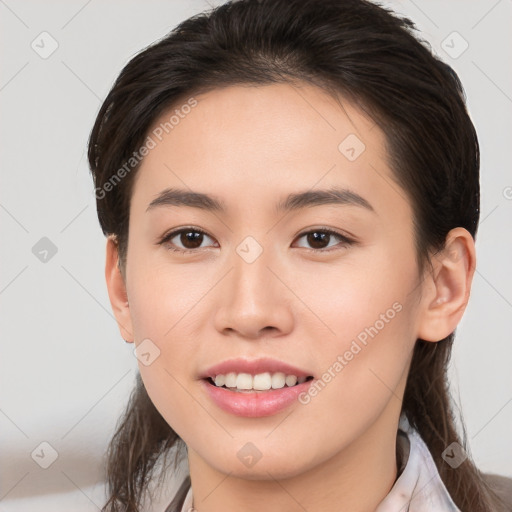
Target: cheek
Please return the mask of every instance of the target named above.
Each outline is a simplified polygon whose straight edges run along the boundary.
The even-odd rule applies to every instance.
[[[342,272],[332,272],[327,275],[317,272],[315,276],[315,286],[308,291],[308,304],[320,317],[304,326],[311,330],[305,337],[315,341],[315,351],[322,374],[317,388],[322,391],[325,409],[329,410],[328,402],[342,404],[344,411],[360,407],[362,403],[372,404],[384,403],[397,386],[406,370],[416,339],[415,329],[417,312],[415,305],[416,296],[413,292],[416,275],[413,262],[407,265],[397,265],[397,255],[391,250],[386,254],[382,254],[371,263],[367,262],[360,266],[345,267]]]
[[[197,267],[193,265],[172,266],[166,262],[164,257],[154,258],[150,255],[144,258],[134,258],[131,262],[131,274],[128,274],[128,293],[131,313],[136,339],[143,337],[153,337],[160,340],[166,339],[190,323],[195,313],[195,308],[208,290],[215,282],[214,276],[209,277],[206,267],[202,268],[199,279]]]
[[[139,365],[142,377],[153,380],[166,392],[171,394],[176,391],[176,386],[190,378],[190,370],[193,366],[195,350],[193,345],[195,337],[183,333],[191,328],[191,323],[199,321],[195,316],[198,299],[196,293],[184,291],[180,278],[171,279],[165,272],[156,270],[153,274],[145,274],[141,272],[131,289],[133,301],[130,297],[130,310],[135,340],[135,344],[143,349],[145,343],[152,348],[157,356],[151,365],[146,366],[139,361]]]
[[[145,387],[152,402],[161,415],[187,444],[192,420],[202,414],[198,402],[192,398],[191,377],[190,369],[194,367],[194,358],[197,350],[192,346],[191,336],[183,336],[183,329],[188,318],[186,314],[192,307],[189,303],[182,303],[180,308],[179,301],[173,293],[173,289],[163,286],[163,282],[154,282],[147,280],[136,287],[137,299],[130,305],[136,345],[139,354],[143,353],[145,344],[150,343],[151,363],[146,365],[143,356],[139,358],[138,367]]]
[[[195,400],[191,398],[190,389],[191,369],[195,367],[196,347],[192,345],[200,340],[192,334],[195,328],[203,324],[198,317],[201,299],[211,286],[203,273],[201,280],[197,280],[197,272],[192,265],[179,271],[170,272],[170,267],[147,256],[141,257],[132,254],[129,264],[127,284],[131,316],[136,346],[142,348],[148,345],[152,363],[146,365],[143,357],[138,362],[140,374],[151,400],[160,413],[172,427],[187,443],[187,434],[190,430],[190,419],[201,414],[201,408]]]
[[[390,302],[392,296],[383,298],[382,306],[369,310],[363,302],[362,307],[348,312],[344,321],[345,310],[339,314],[335,325],[337,335],[318,342],[317,349],[321,356],[319,367],[323,370],[304,396],[298,397],[305,410],[300,416],[302,427],[308,431],[317,431],[319,425],[323,425],[321,435],[310,437],[307,442],[314,446],[314,451],[319,457],[323,452],[326,456],[330,446],[343,446],[348,440],[356,438],[378,419],[387,407],[399,409],[415,339],[411,326],[415,312],[408,303]],[[330,440],[327,447],[326,438]]]
[[[318,266],[304,269],[302,273],[295,273],[294,290],[308,308],[307,316],[301,318],[300,327],[310,328],[309,339],[328,342],[326,347],[335,347],[342,350],[351,340],[358,338],[363,342],[372,334],[385,333],[393,338],[404,339],[402,337],[390,335],[398,328],[405,316],[415,315],[411,308],[416,278],[416,269],[412,258],[402,263],[398,257],[399,251],[389,247],[382,250],[341,262],[335,266]],[[408,313],[402,312],[407,307]]]

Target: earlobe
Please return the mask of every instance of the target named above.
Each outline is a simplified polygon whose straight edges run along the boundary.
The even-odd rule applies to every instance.
[[[437,342],[445,338],[454,331],[459,323],[466,308],[469,299],[472,281],[476,265],[476,257],[473,237],[466,229],[459,227],[451,230],[446,237],[445,248],[433,257],[433,269],[431,274],[427,277],[424,289],[428,290],[422,299],[420,323],[417,337],[427,341]]]
[[[126,342],[134,342],[131,317],[125,282],[123,275],[119,266],[119,260],[118,245],[114,236],[107,237],[106,255],[105,276],[111,306],[119,328],[121,335]]]

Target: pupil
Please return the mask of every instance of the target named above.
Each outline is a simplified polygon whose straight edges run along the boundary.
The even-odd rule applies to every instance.
[[[326,237],[327,239],[330,235],[328,233],[315,232],[308,234],[308,243],[314,248],[320,248],[325,247]]]
[[[196,232],[183,232],[181,235],[181,243],[187,248],[196,248],[200,246],[202,242],[202,237],[203,237],[202,233]],[[186,245],[190,243],[191,243],[192,246]]]

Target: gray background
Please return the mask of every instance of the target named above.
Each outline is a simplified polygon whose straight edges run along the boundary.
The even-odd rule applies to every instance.
[[[92,184],[86,163],[85,151],[88,135],[101,102],[123,65],[140,49],[164,35],[182,19],[222,2],[170,0],[149,2],[82,0],[51,2],[0,0],[0,30],[2,61],[0,80],[1,123],[0,188],[1,264],[0,268],[1,346],[0,369],[0,512],[27,511],[98,511],[103,499],[102,456],[133,384],[137,365],[131,347],[122,341],[111,313],[103,275],[105,242],[97,222]],[[472,453],[482,470],[512,476],[512,345],[511,341],[512,293],[512,239],[510,232],[512,209],[511,135],[512,131],[512,48],[510,30],[512,23],[512,0],[475,1],[405,0],[384,3],[411,17],[437,54],[451,64],[459,74],[467,92],[469,108],[481,142],[482,219],[477,242],[478,265],[467,313],[460,325],[450,371],[453,378],[452,391],[464,414]],[[52,461],[52,454],[58,457],[48,469],[39,467]],[[59,46],[48,56],[53,44]]]

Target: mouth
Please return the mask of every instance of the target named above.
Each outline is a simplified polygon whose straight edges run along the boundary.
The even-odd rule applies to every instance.
[[[255,374],[230,372],[225,374],[219,374],[203,379],[208,383],[213,386],[238,393],[263,393],[286,388],[292,388],[313,380],[314,376],[299,376],[282,372],[266,372]]]
[[[313,382],[314,377],[310,376],[281,375],[271,374],[259,377],[261,374],[221,374],[201,379],[202,388],[208,398],[219,408],[232,415],[248,418],[260,418],[277,414],[300,402],[300,396],[308,391]],[[259,387],[264,387],[269,389],[254,389]]]
[[[310,370],[302,369],[274,358],[265,357],[257,359],[238,358],[226,360],[209,368],[198,375],[201,382],[203,391],[211,402],[224,411],[236,416],[255,418],[274,415],[292,406],[298,402],[301,395],[307,391],[315,377]]]

